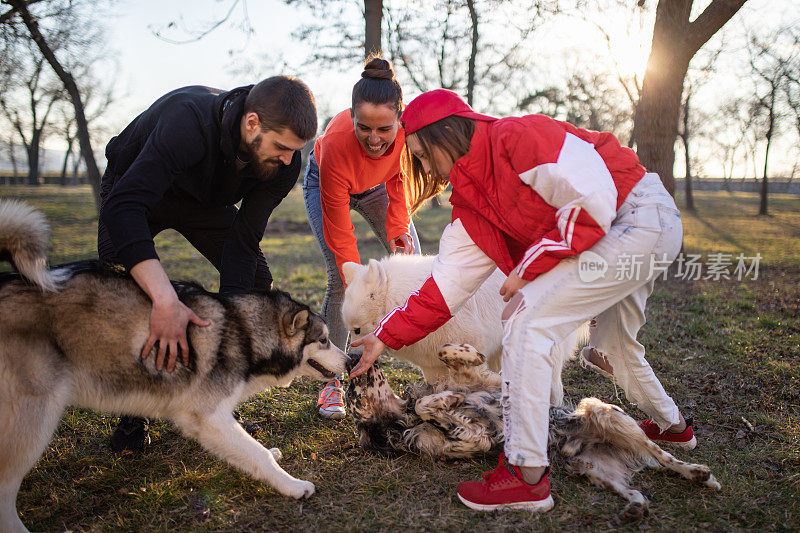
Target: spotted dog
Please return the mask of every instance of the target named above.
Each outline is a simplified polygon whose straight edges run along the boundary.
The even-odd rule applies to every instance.
[[[447,344],[438,353],[439,358],[451,371],[432,384],[419,383],[409,386],[401,398],[395,394],[377,362],[364,373],[350,380],[346,394],[347,409],[357,426],[361,447],[386,454],[413,453],[434,458],[466,458],[489,452],[500,447],[504,440],[503,431],[500,376],[487,368],[484,357],[471,346]],[[583,398],[575,408],[553,406],[550,410],[549,448],[565,462],[567,472],[588,477],[595,485],[615,491],[628,502],[620,517],[626,521],[638,521],[648,514],[648,499],[630,486],[633,475],[647,467],[669,469],[692,481],[717,489],[722,488],[707,466],[680,461],[647,438],[635,420],[618,407],[593,398]],[[347,365],[351,370],[358,362],[353,356]]]

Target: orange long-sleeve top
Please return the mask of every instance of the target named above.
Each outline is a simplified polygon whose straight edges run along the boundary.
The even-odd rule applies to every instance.
[[[330,122],[322,135],[315,142],[314,153],[319,169],[320,187],[323,221],[323,230],[326,243],[335,256],[340,275],[342,264],[349,261],[360,263],[353,223],[350,216],[350,194],[359,194],[385,182],[389,201],[386,220],[387,238],[390,242],[401,235],[409,232],[410,215],[403,185],[404,176],[401,163],[405,141],[404,130],[400,128],[394,141],[385,154],[377,158],[369,156],[357,139],[349,108],[336,115]]]

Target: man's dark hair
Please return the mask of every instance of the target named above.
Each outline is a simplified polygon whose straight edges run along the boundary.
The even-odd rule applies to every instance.
[[[317,117],[314,97],[307,85],[296,77],[279,75],[268,78],[253,86],[245,101],[245,113],[254,112],[258,115],[263,130],[281,132],[287,127],[299,138],[306,141],[311,140],[317,133]]]

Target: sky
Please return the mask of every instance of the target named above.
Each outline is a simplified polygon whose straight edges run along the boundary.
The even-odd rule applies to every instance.
[[[108,70],[117,88],[117,100],[105,119],[109,135],[121,130],[127,123],[164,93],[181,86],[199,84],[226,89],[255,82],[271,74],[282,73],[297,75],[307,83],[316,96],[320,118],[324,119],[349,106],[352,84],[359,79],[361,65],[335,72],[302,71],[302,61],[309,51],[306,45],[291,37],[291,33],[311,15],[301,8],[287,5],[281,0],[249,0],[247,6],[254,33],[249,37],[239,29],[224,25],[199,41],[187,44],[172,44],[158,38],[154,33],[172,21],[189,28],[199,29],[224,15],[231,0],[148,0],[119,1],[96,13],[106,30],[107,47],[117,66]],[[551,71],[544,75],[557,75],[565,62],[578,63],[592,60],[592,51],[605,51],[607,46],[601,35],[587,22],[571,18],[544,27],[537,35],[536,53],[547,58]],[[621,70],[643,73],[652,34],[652,20],[642,19],[638,35],[635,28],[631,37],[620,38],[621,31],[615,35],[614,52]],[[790,20],[800,20],[797,0],[750,0],[726,29],[756,16],[765,27]],[[701,98],[716,100],[732,87],[742,86],[736,73],[723,68]],[[615,13],[598,14],[598,23],[615,19]],[[273,65],[284,60],[288,66],[283,72],[276,72]],[[60,146],[57,138],[47,142],[48,148],[57,150]],[[694,2],[697,9],[702,9],[710,0]],[[676,176],[682,172],[682,166],[676,161]],[[787,154],[792,146],[774,152]],[[171,35],[187,36],[173,29]],[[407,101],[416,94],[406,94]]]
[[[152,0],[120,3],[110,12],[106,24],[109,28],[109,48],[119,51],[120,85],[126,93],[116,105],[115,120],[129,120],[166,92],[185,85],[205,85],[225,89],[256,82],[272,74],[283,73],[297,75],[309,85],[323,111],[348,108],[352,84],[359,78],[362,67],[355,64],[350,71],[329,73],[324,76],[298,71],[307,49],[289,35],[307,14],[278,0],[252,0],[248,2],[248,12],[256,33],[248,38],[240,29],[223,26],[196,43],[171,44],[154,36],[154,30],[165,27],[170,21],[182,19],[185,27],[200,28],[224,13],[226,5],[212,0],[173,0],[169,2]],[[263,64],[282,57],[289,63],[291,72],[269,72],[257,67],[254,71],[238,72],[250,63]]]

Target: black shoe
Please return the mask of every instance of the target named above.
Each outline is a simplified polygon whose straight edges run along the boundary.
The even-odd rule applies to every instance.
[[[263,430],[260,425],[256,423],[248,421],[242,418],[238,410],[234,410],[232,414],[236,420],[243,428],[246,432],[252,436],[255,436]]]
[[[143,418],[131,417],[121,417],[119,422],[114,432],[111,437],[111,446],[113,451],[117,453],[138,453],[142,451],[144,447],[150,444],[150,438],[147,429],[147,420]]]

